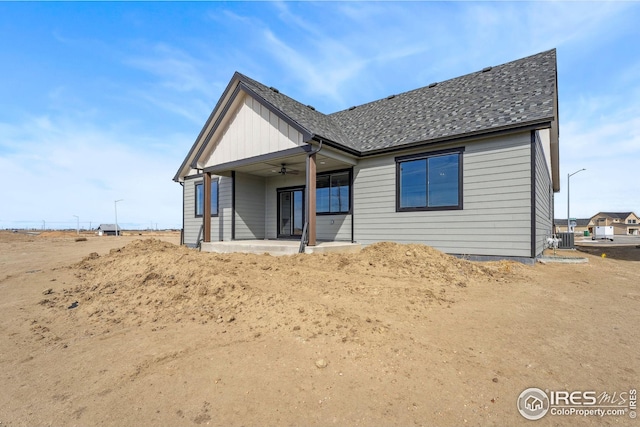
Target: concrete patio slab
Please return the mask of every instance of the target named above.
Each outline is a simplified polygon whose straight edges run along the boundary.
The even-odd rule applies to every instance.
[[[300,242],[291,240],[237,240],[239,241],[216,242],[203,242],[201,247],[203,252],[227,253],[245,253],[262,254],[266,253],[276,256],[297,254],[299,250]],[[359,252],[361,248],[360,243],[342,242],[331,241],[333,242],[318,242],[316,246],[305,246],[305,253],[328,253],[332,252],[349,253]]]

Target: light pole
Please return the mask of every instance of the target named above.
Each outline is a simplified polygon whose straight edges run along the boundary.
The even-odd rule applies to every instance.
[[[118,236],[119,236],[118,228],[117,209],[117,203],[124,200],[122,199],[114,200],[115,216],[115,235]]]
[[[77,235],[79,235],[79,216],[75,215],[73,215],[77,220]]]
[[[582,171],[583,171],[587,170],[584,168],[570,174],[568,174],[567,187],[567,224],[568,228],[567,229],[567,233],[569,233],[571,228],[570,221],[570,177]]]

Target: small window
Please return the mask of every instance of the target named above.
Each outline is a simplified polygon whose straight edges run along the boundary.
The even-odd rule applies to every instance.
[[[407,157],[397,158],[397,211],[433,210],[462,209],[462,181],[461,166],[462,150],[457,150]]]
[[[347,213],[350,212],[350,198],[351,180],[349,171],[344,171],[327,174],[318,175],[316,181],[316,213],[327,214]]]
[[[200,182],[195,184],[195,217],[202,217],[204,213],[204,182]],[[211,216],[218,216],[218,179],[213,179],[211,182]]]

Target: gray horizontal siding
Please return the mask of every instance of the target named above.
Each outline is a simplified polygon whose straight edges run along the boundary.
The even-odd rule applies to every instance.
[[[535,256],[540,255],[544,250],[546,239],[552,235],[553,221],[553,193],[551,183],[551,178],[542,144],[537,136],[535,144],[535,246]]]
[[[204,218],[195,216],[195,185],[204,181],[202,177],[185,179],[183,191],[184,203],[184,244],[191,246],[196,245],[201,226]],[[214,175],[213,179],[218,179],[218,191],[219,195],[218,204],[218,216],[211,217],[211,241],[215,241],[222,240],[223,233],[222,222],[222,211],[224,206],[230,206],[229,202],[230,198],[224,196],[230,193],[230,179],[223,177],[215,177]]]
[[[217,231],[217,241],[230,241],[232,236],[231,232],[232,222],[232,178],[221,176],[219,182],[219,216],[215,226],[212,224],[212,234],[214,227]]]
[[[339,214],[335,215],[326,215],[316,216],[317,240],[337,241],[351,241],[351,227],[352,215],[348,214]]]
[[[197,239],[200,228],[202,224],[202,218],[195,218],[195,183],[202,180],[187,179],[184,181],[183,192],[184,201],[183,206],[184,230],[184,243],[191,246],[197,244]]]
[[[356,167],[354,188],[355,240],[364,244],[387,240],[405,243],[424,243],[448,253],[476,255],[515,256],[531,256],[531,178],[530,133],[526,133],[468,143],[463,154],[463,210],[407,212],[396,212],[396,164],[393,156],[362,159]]]
[[[235,228],[236,226],[235,238],[239,240],[246,239],[265,239],[265,178],[248,174],[236,173],[236,201],[235,208],[236,212]]]

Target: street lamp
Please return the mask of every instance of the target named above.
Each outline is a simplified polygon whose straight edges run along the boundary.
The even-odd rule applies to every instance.
[[[583,171],[587,170],[584,168],[570,174],[568,174],[567,187],[567,224],[568,228],[567,229],[567,233],[569,233],[571,228],[570,223],[570,177],[582,171]]]
[[[119,235],[118,231],[118,227],[117,210],[117,203],[124,200],[124,199],[114,200],[115,216],[115,235],[117,236]]]
[[[73,215],[77,220],[77,235],[79,235],[79,216],[75,215]]]

